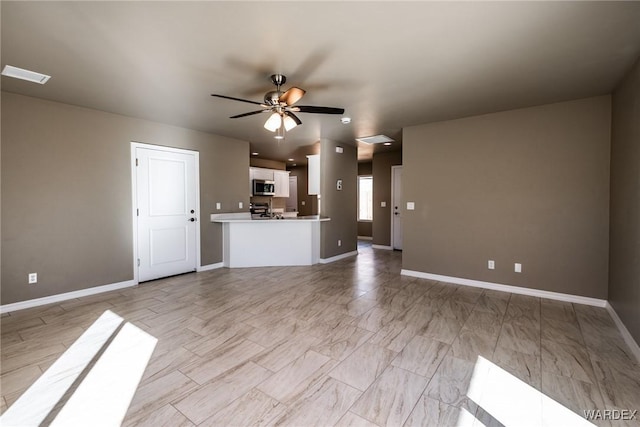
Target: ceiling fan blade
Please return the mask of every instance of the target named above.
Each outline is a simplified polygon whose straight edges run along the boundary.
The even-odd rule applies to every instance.
[[[254,101],[237,98],[223,95],[216,94],[212,94],[211,96],[238,101],[243,102],[259,105],[263,105],[261,104],[263,103]]]
[[[269,111],[270,110],[256,110],[258,111],[254,111],[237,115],[232,116],[229,118],[237,118],[244,117]]]
[[[304,95],[306,91],[300,88],[296,87],[292,87],[283,94],[279,99],[280,102],[284,102],[286,105],[290,106],[294,104],[300,100]]]
[[[296,123],[296,125],[301,125],[302,123],[302,122],[296,115],[289,111],[286,114],[292,118]]]
[[[293,108],[293,111],[297,111],[307,113],[331,114],[343,114],[345,110],[342,108],[329,107],[311,106],[297,106]]]

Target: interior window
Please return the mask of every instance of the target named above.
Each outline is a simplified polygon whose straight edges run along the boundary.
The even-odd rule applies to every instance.
[[[358,221],[372,221],[373,217],[373,180],[372,176],[358,176]]]

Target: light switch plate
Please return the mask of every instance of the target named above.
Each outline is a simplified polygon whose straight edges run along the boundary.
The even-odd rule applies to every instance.
[[[521,273],[522,271],[522,267],[521,263],[515,263],[514,266],[514,272]]]
[[[386,201],[382,201],[381,203],[381,207],[386,207]]]
[[[243,202],[239,202],[238,205],[239,209],[242,209],[243,207]]]
[[[216,202],[216,209],[219,210],[221,209],[221,204],[220,202]]]
[[[407,210],[415,210],[415,202],[407,202],[406,207]]]

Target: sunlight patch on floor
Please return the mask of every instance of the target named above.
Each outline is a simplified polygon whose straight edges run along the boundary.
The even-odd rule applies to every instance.
[[[472,400],[494,419],[506,427],[515,426],[556,426],[573,427],[594,426],[590,422],[514,376],[485,358],[479,356],[476,362],[472,378],[467,395]]]
[[[121,317],[107,310],[40,376],[0,418],[0,425],[9,426],[35,426],[43,423],[54,426],[120,425],[123,419],[158,340],[130,323],[126,323],[120,328],[123,321]]]

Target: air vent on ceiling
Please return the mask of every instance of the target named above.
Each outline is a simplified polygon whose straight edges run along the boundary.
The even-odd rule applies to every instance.
[[[356,138],[356,140],[367,144],[381,144],[391,142],[395,141],[394,140],[384,135],[373,135],[375,136],[370,136],[366,137]]]
[[[20,68],[8,65],[6,65],[2,71],[2,75],[6,76],[20,79],[41,84],[45,84],[50,78],[50,76],[43,74]]]

